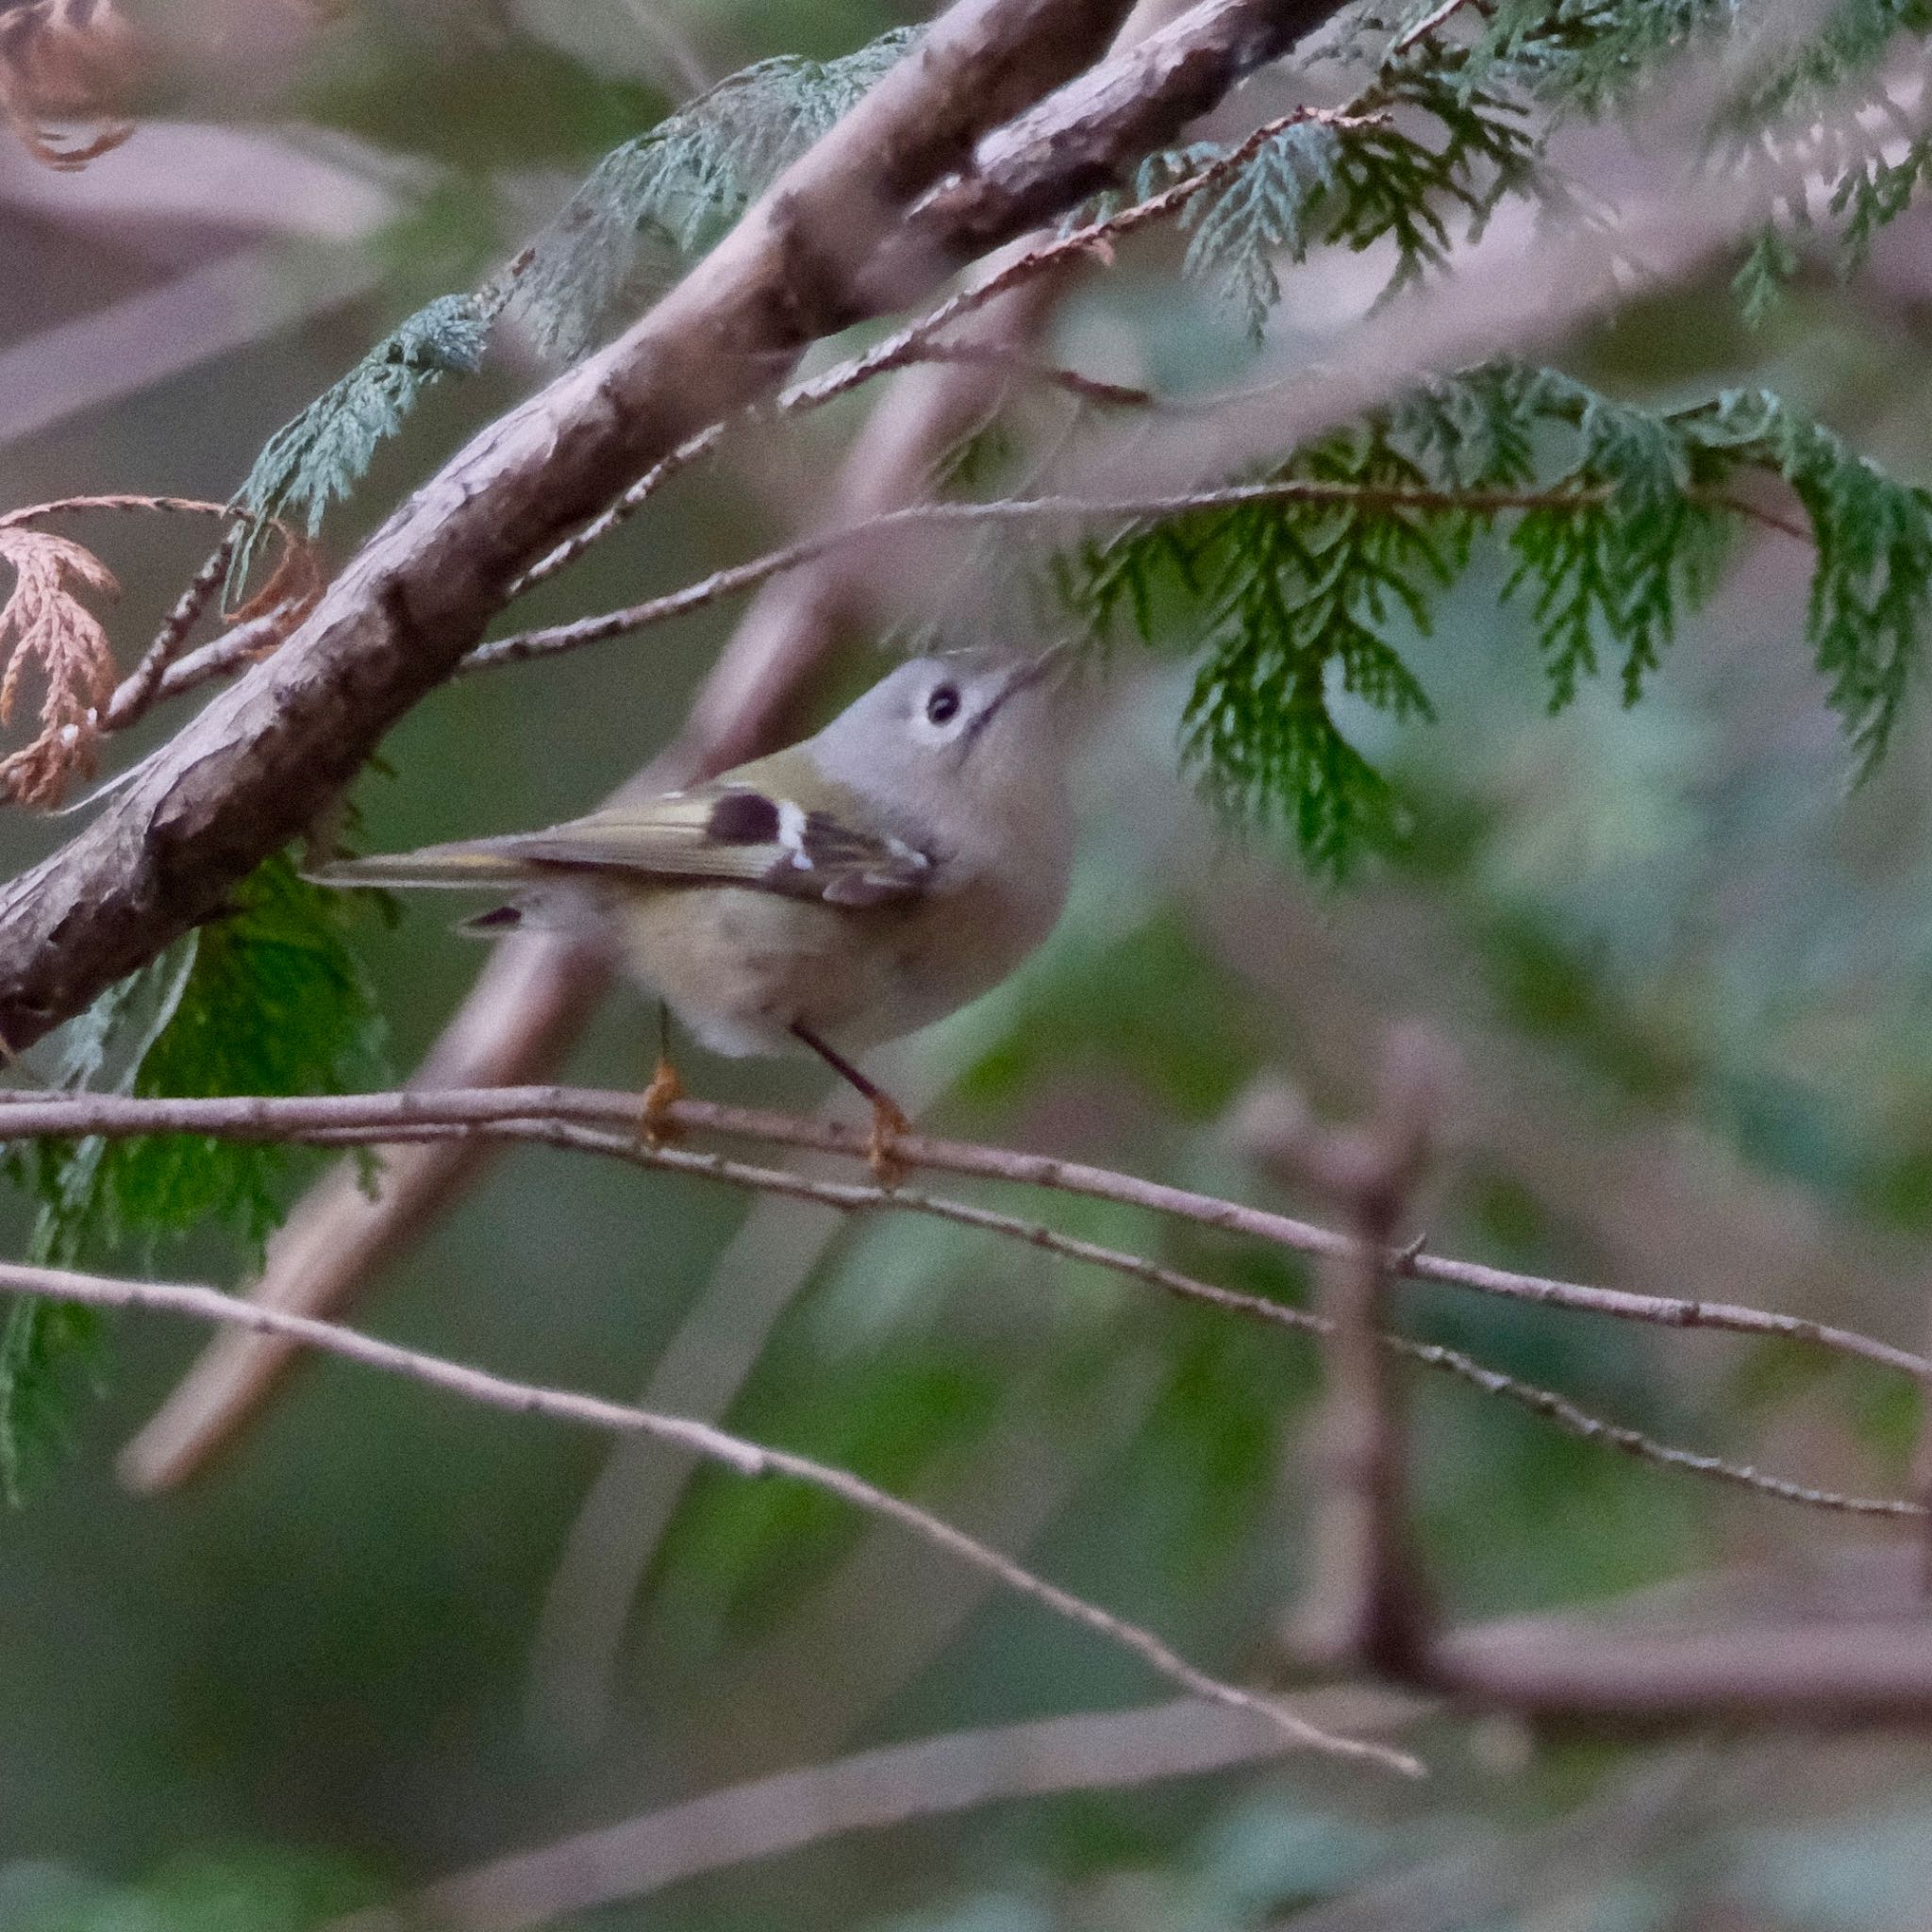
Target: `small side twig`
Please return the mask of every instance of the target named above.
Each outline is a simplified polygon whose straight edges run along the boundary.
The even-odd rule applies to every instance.
[[[1063,495],[916,504],[801,540],[716,572],[690,586],[616,611],[511,635],[478,646],[465,656],[459,669],[469,673],[559,653],[639,631],[690,613],[813,561],[838,547],[874,541],[915,528],[967,527],[983,525],[1159,521],[1207,510],[1260,503],[1349,504],[1370,509],[1453,509],[1483,516],[1515,510],[1584,508],[1608,499],[1609,486],[1465,491],[1417,486],[1367,486],[1324,479],[1285,478],[1148,497],[1088,498]],[[1727,494],[1700,497],[1794,540],[1810,541],[1807,527],[1759,505]]]
[[[119,684],[101,715],[104,729],[125,729],[145,715],[158,694],[163,675],[178,658],[191,633],[225,581],[245,525],[238,520],[227,531],[180,595],[133,672]]]
[[[1151,197],[1028,248],[858,355],[785,390],[773,402],[708,426],[669,453],[604,510],[551,550],[516,580],[505,601],[511,601],[566,568],[641,508],[669,479],[718,446],[732,428],[815,409],[879,377],[924,360],[943,360],[958,351],[937,343],[939,334],[1029,282],[1079,259],[1110,259],[1112,247],[1137,230],[1177,213],[1192,199],[1240,172],[1267,142],[1292,125],[1315,120],[1343,131],[1374,125],[1381,116],[1304,107],[1258,126],[1236,147]]]
[[[269,1333],[514,1414],[531,1414],[609,1432],[641,1434],[675,1445],[746,1477],[783,1476],[807,1484],[874,1516],[891,1522],[1019,1593],[1140,1657],[1158,1674],[1204,1700],[1262,1718],[1297,1742],[1323,1754],[1372,1762],[1410,1776],[1423,1774],[1416,1757],[1382,1743],[1332,1735],[1269,1697],[1250,1692],[1199,1670],[1149,1631],[1057,1586],[929,1512],[834,1466],[749,1441],[702,1422],[620,1405],[582,1393],[518,1383],[472,1367],[377,1340],[349,1328],[273,1309],[199,1286],[133,1281],[15,1263],[0,1263],[0,1293],[39,1296],[108,1308],[137,1307]]]

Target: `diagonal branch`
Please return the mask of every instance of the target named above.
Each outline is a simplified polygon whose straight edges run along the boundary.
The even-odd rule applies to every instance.
[[[1308,1337],[1327,1338],[1336,1331],[1332,1317],[1208,1282],[1141,1256],[1112,1248],[978,1205],[896,1188],[829,1180],[679,1147],[645,1145],[638,1137],[553,1121],[517,1119],[464,1125],[415,1125],[389,1130],[384,1148],[437,1146],[489,1141],[530,1142],[601,1156],[850,1214],[873,1211],[913,1212],[1018,1241],[1061,1258],[1120,1274],[1180,1300]],[[1912,1521],[1932,1519],[1932,1506],[1909,1499],[1856,1495],[1798,1484],[1721,1457],[1674,1447],[1591,1414],[1561,1395],[1497,1371],[1456,1349],[1383,1330],[1374,1339],[1392,1355],[1441,1372],[1487,1394],[1514,1403],[1566,1432],[1656,1466],[1702,1475],[1774,1498],[1836,1513]],[[368,1145],[367,1134],[310,1136],[310,1144]],[[137,1458],[133,1487],[143,1487],[142,1467]]]
[[[957,0],[910,57],[783,175],[698,267],[624,337],[484,430],[380,529],[284,648],[219,697],[82,834],[0,895],[0,1037],[17,1051],[218,908],[230,886],[314,819],[405,712],[448,677],[525,567],[695,430],[774,391],[812,340],[928,293],[963,262],[1109,180],[1332,9],[1328,0],[1207,0],[1163,34],[1069,82],[1118,25],[1125,0]],[[1018,112],[1025,117],[996,144],[980,138]]]
[[[828,1838],[940,1816],[1016,1797],[1122,1788],[1230,1769],[1280,1756],[1279,1733],[1255,1721],[1184,1700],[1114,1712],[1058,1717],[940,1735],[870,1750],[719,1790],[467,1870],[427,1887],[409,1903],[428,1923],[464,1932],[515,1932],[611,1904],[645,1897],[699,1874],[790,1852]],[[1304,1712],[1346,1711],[1352,1730],[1400,1724],[1419,1707],[1411,1698],[1353,1688],[1303,1693],[1294,1703]],[[374,1914],[337,1929],[353,1932],[389,1923]]]
[[[1297,1743],[1328,1755],[1374,1762],[1407,1775],[1422,1774],[1417,1759],[1384,1744],[1337,1736],[1315,1726],[1277,1701],[1249,1692],[1198,1670],[1151,1632],[1059,1588],[928,1512],[841,1469],[748,1441],[703,1422],[620,1405],[580,1393],[513,1382],[477,1369],[368,1337],[355,1330],[286,1313],[198,1286],[131,1281],[13,1263],[0,1263],[0,1293],[39,1296],[107,1308],[137,1307],[266,1332],[517,1415],[532,1414],[608,1432],[640,1434],[683,1449],[745,1477],[782,1476],[808,1485],[878,1518],[891,1521],[1008,1588],[1139,1657],[1158,1674],[1199,1698],[1267,1721]]]

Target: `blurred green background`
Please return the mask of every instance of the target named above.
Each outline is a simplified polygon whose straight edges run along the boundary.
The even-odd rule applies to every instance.
[[[1932,838],[1924,718],[1859,792],[1800,638],[1807,559],[1774,536],[1755,546],[1633,712],[1601,688],[1558,720],[1541,715],[1526,627],[1479,575],[1412,658],[1442,714],[1431,728],[1350,718],[1416,802],[1412,845],[1341,891],[1312,890],[1266,837],[1230,841],[1174,773],[1179,675],[1124,656],[1100,696],[1079,778],[1086,829],[1075,902],[1050,948],[996,996],[881,1060],[934,1125],[1267,1199],[1223,1130],[1229,1104],[1257,1072],[1283,1073],[1336,1116],[1357,1109],[1389,1024],[1421,1016],[1456,1045],[1466,1072],[1427,1229],[1436,1249],[1584,1279],[1814,1312],[1913,1346],[1924,1338],[1932,1185]],[[180,1497],[138,1502],[115,1487],[110,1458],[203,1340],[159,1320],[124,1320],[71,1459],[0,1531],[0,1929],[291,1928],[508,1850],[858,1746],[1164,1695],[1126,1658],[815,1496],[629,1459],[606,1502],[649,1560],[638,1599],[597,1564],[558,1570],[608,1445],[331,1363],[310,1364],[238,1455]],[[672,1179],[518,1151],[383,1283],[363,1317],[379,1333],[517,1376],[634,1397],[670,1344],[745,1364],[730,1424],[914,1494],[1219,1670],[1251,1670],[1295,1590],[1304,1528],[1310,1352],[1034,1254],[910,1220],[852,1225]],[[0,501],[120,488],[225,497],[268,435],[422,299],[478,280],[604,152],[690,87],[774,51],[841,52],[902,17],[869,6],[711,0],[393,5],[316,30],[276,11],[180,0],[150,125],[121,153],[71,178],[0,154]],[[1135,1791],[1014,1802],[731,1868],[595,1917],[604,1927],[1233,1928],[1307,1909],[1311,1924],[1890,1928],[1924,1925],[1932,1887],[1932,1751],[1901,1742],[1710,1740],[1610,1749],[1429,1718],[1413,1734],[1438,1774],[1421,1788],[1294,1759]],[[1466,1618],[1598,1600],[1729,1560],[1813,1555],[1870,1531],[1639,1466],[1426,1377],[1415,1390],[1419,1532],[1447,1605]],[[1407,1324],[1641,1428],[1831,1487],[1895,1493],[1907,1478],[1918,1405],[1900,1383],[1786,1348],[1636,1330],[1411,1288]],[[735,614],[723,607],[648,636],[451,687],[407,720],[356,795],[372,849],[560,818],[596,799],[668,737]],[[1908,476],[1925,475],[1929,230],[1908,217],[1857,293],[1806,281],[1769,328],[1747,335],[1717,282],[1626,314],[1568,358],[1591,380],[1651,399],[1769,379]],[[733,468],[692,476],[533,607],[532,621],[633,601],[784,538],[782,495]],[[1174,281],[1158,251],[1073,305],[1063,339],[1163,386],[1201,385],[1241,366],[1240,330]],[[479,963],[432,902],[368,941],[399,1070],[432,1041]],[[332,559],[463,436],[538,377],[514,360],[434,395],[324,540]],[[1094,1204],[1051,1202],[1058,1224],[1266,1292],[1307,1290],[1279,1259]],[[127,587],[112,624],[132,651],[199,558],[198,534],[158,520],[92,532]],[[612,1085],[639,1078],[653,1039],[641,1002],[617,994],[572,1060],[573,1074]],[[691,1059],[701,1091],[808,1104],[812,1070]],[[158,1258],[166,1275],[232,1283],[242,1262],[212,1238]],[[13,815],[0,829],[9,873],[71,827]],[[807,457],[826,462],[849,416],[800,433]],[[26,1209],[6,1204],[6,1253],[21,1252]]]

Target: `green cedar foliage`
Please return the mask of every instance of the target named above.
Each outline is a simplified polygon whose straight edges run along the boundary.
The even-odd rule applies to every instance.
[[[496,317],[511,306],[543,353],[563,360],[580,357],[636,278],[641,247],[669,263],[708,244],[780,170],[843,115],[917,38],[914,29],[895,29],[841,58],[824,62],[780,56],[734,75],[606,157],[561,212],[513,261],[477,291],[441,295],[404,321],[341,379],[269,440],[234,502],[254,516],[230,573],[227,594],[238,598],[276,516],[298,522],[314,537],[331,503],[349,496],[383,441],[397,434],[425,391],[444,376],[477,373]]]
[[[1343,695],[1402,721],[1430,717],[1428,693],[1390,634],[1400,625],[1425,636],[1435,606],[1488,540],[1500,544],[1510,568],[1505,591],[1530,613],[1554,710],[1608,665],[1634,704],[1685,612],[1710,593],[1753,474],[1783,484],[1808,522],[1816,558],[1805,629],[1829,698],[1854,741],[1861,774],[1885,751],[1932,611],[1932,494],[1887,476],[1827,430],[1766,391],[1736,391],[1679,410],[1653,412],[1613,400],[1555,372],[1498,363],[1429,384],[1353,429],[1299,453],[1266,475],[1311,486],[1307,499],[1239,502],[1128,526],[1056,561],[1058,592],[1103,637],[1129,627],[1152,642],[1176,626],[1201,661],[1184,722],[1186,755],[1220,803],[1247,818],[1286,821],[1309,865],[1331,877],[1400,830],[1403,813],[1387,780],[1346,736],[1335,714]]]
[[[272,530],[271,518],[299,523],[311,539],[318,533],[330,502],[346,498],[366,472],[382,441],[396,434],[425,391],[446,375],[474,375],[482,363],[493,310],[488,298],[475,294],[440,296],[400,325],[339,380],[268,441],[235,499],[235,508],[251,515],[246,536],[236,553],[227,588],[231,598],[237,597]]]
[[[610,152],[514,269],[512,303],[544,354],[572,360],[587,349],[608,312],[631,288],[644,256],[669,265],[708,244],[781,170],[835,124],[919,38],[916,28],[894,29],[842,58],[824,62],[788,56],[767,59],[729,76],[652,128]]]
[[[348,942],[349,926],[367,916],[366,896],[333,893],[305,883],[285,857],[268,860],[237,890],[231,909],[106,993],[64,1030],[54,1086],[64,1091],[111,1091],[144,1097],[315,1093],[380,1084],[385,1075],[381,1024],[371,988]],[[8,1173],[40,1205],[30,1253],[36,1262],[71,1267],[131,1246],[145,1261],[160,1241],[211,1225],[230,1232],[252,1259],[278,1223],[291,1149],[172,1135],[140,1140],[31,1142],[8,1153]],[[74,1380],[93,1364],[100,1321],[92,1311],[28,1300],[12,1304],[0,1335],[0,1482],[13,1495],[61,1440]]]

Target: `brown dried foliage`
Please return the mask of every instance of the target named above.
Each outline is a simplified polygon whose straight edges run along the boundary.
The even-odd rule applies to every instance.
[[[271,521],[283,544],[271,574],[259,590],[225,616],[229,626],[273,616],[275,620],[273,641],[277,643],[304,619],[319,601],[326,581],[318,549],[296,530],[278,518]]]
[[[0,676],[0,724],[10,724],[28,667],[39,669],[45,686],[40,706],[41,733],[33,741],[0,763],[0,786],[11,798],[34,807],[58,804],[71,776],[92,774],[99,731],[97,712],[115,688],[116,666],[105,627],[76,594],[82,587],[115,595],[119,587],[113,575],[94,554],[73,541],[44,532],[15,526],[0,528],[0,556],[15,572],[14,589],[0,610],[0,652],[6,653],[6,669]]]
[[[111,0],[0,0],[0,119],[38,160],[54,169],[74,170],[120,144],[133,130],[122,110],[138,58],[138,40]],[[73,120],[96,124],[92,135],[64,137],[51,125]]]

